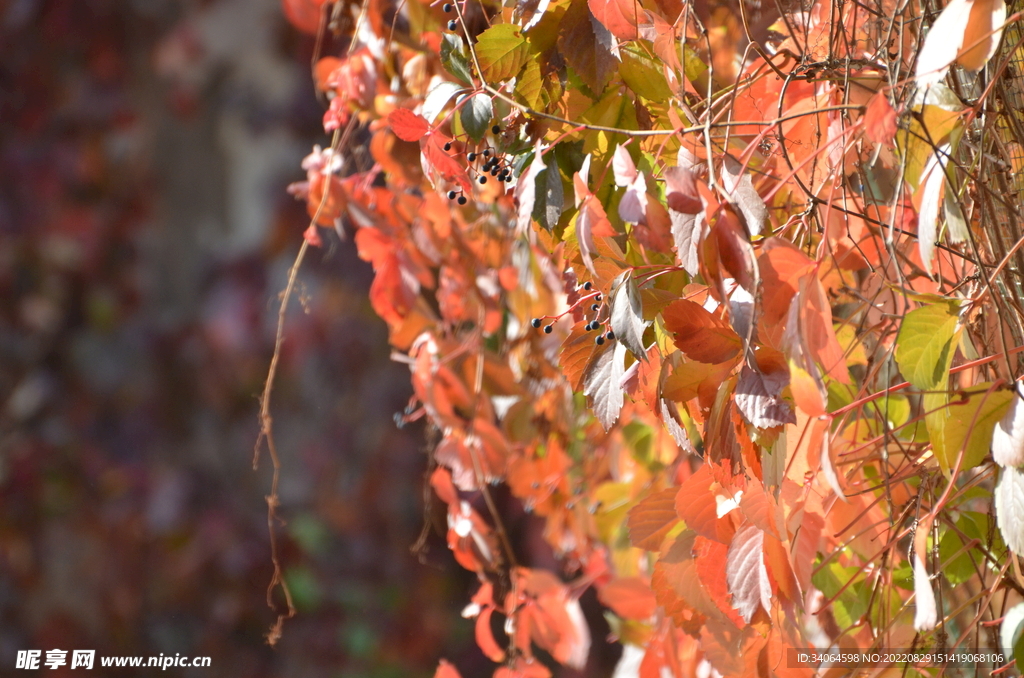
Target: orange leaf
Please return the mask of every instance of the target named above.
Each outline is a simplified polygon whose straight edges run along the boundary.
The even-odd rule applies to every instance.
[[[722,541],[728,533],[722,531],[720,524],[723,520],[718,517],[718,501],[711,489],[712,478],[706,463],[679,487],[676,495],[675,506],[678,516],[685,522],[687,527],[693,530],[698,534],[712,540]]]
[[[455,667],[446,660],[441,659],[434,675],[434,678],[461,678],[460,674]]]
[[[742,618],[730,603],[729,594],[726,578],[726,565],[728,548],[725,544],[698,536],[694,542],[694,549],[697,575],[705,589],[720,611],[738,627],[742,627],[744,623]]]
[[[495,639],[491,627],[491,619],[494,609],[491,607],[486,607],[479,614],[476,619],[475,628],[475,637],[477,644],[485,656],[495,662],[502,662],[505,657],[505,652],[498,644]]]
[[[637,0],[588,0],[589,7],[595,18],[614,36],[620,40],[636,40],[638,36],[637,24],[643,16],[643,9]],[[594,49],[588,45],[587,49]]]
[[[843,350],[837,339],[832,322],[832,314],[827,295],[815,272],[808,272],[801,282],[800,298],[801,332],[811,358],[817,361],[829,376],[843,383],[850,383]]]
[[[758,263],[762,279],[762,299],[763,325],[771,332],[784,320],[788,312],[791,300],[798,290],[799,279],[814,263],[808,256],[789,242],[772,236],[764,241]]]
[[[472,185],[468,178],[466,167],[443,150],[443,146],[448,140],[443,134],[436,132],[420,140],[423,155],[431,167],[446,181],[456,183],[467,193],[472,192]]]
[[[650,551],[656,551],[660,550],[664,538],[668,533],[678,522],[678,517],[675,506],[675,498],[679,488],[672,487],[650,495],[641,501],[628,512],[628,525],[630,541],[634,546]]]
[[[320,24],[321,7],[326,0],[281,0],[285,16],[295,27],[307,34],[314,35],[319,31]]]
[[[736,357],[740,352],[741,340],[725,320],[710,313],[701,306],[687,299],[679,299],[662,311],[666,329],[674,334],[674,343],[690,358],[699,362],[714,364],[721,363]]]
[[[888,145],[892,145],[897,129],[897,115],[884,93],[878,92],[870,99],[865,112],[865,134],[871,142]]]
[[[688,529],[682,533],[663,552],[656,563],[652,577],[652,586],[658,602],[672,618],[676,625],[685,630],[696,631],[705,616],[724,617],[700,583],[693,554],[693,547],[696,534]]]
[[[778,508],[774,496],[767,492],[759,480],[751,477],[741,498],[740,509],[749,521],[763,531],[777,538],[780,536],[776,517]]]
[[[388,115],[388,122],[397,137],[405,141],[413,142],[418,141],[424,137],[430,129],[428,121],[421,116],[408,109],[401,108],[397,108]]]
[[[573,391],[580,391],[582,387],[582,382],[596,349],[593,333],[586,330],[583,322],[577,322],[568,336],[562,343],[559,360],[563,373]]]
[[[657,606],[654,591],[638,577],[616,578],[598,590],[599,600],[621,617],[638,621],[645,621],[653,615]]]

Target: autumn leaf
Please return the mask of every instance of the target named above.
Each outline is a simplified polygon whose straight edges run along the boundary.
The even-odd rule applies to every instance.
[[[528,44],[519,28],[511,24],[496,23],[479,35],[475,49],[484,76],[488,82],[496,83],[516,76],[524,65],[528,57]]]
[[[728,546],[720,542],[697,536],[694,541],[694,558],[696,565],[696,573],[704,589],[720,611],[734,624],[738,627],[743,627],[744,621],[730,603],[728,585],[726,579]]]
[[[781,396],[782,390],[789,384],[790,378],[789,371],[784,367],[776,371],[766,373],[752,369],[748,365],[744,365],[737,383],[735,394],[736,406],[747,420],[760,429],[782,426],[788,423],[797,423],[790,405]]]
[[[626,348],[621,342],[613,342],[599,350],[588,369],[583,381],[583,393],[591,399],[593,411],[604,428],[608,431],[618,418],[623,402],[623,391],[621,381],[623,374]]]
[[[631,271],[625,271],[613,282],[610,300],[611,309],[610,314],[610,321],[617,340],[621,342],[637,357],[644,361],[648,360],[643,345],[642,338],[646,325],[643,319],[643,309],[639,291]]]
[[[657,601],[681,628],[686,628],[690,623],[699,621],[703,617],[717,617],[724,618],[724,614],[719,610],[702,585],[698,576],[693,552],[696,535],[693,531],[688,530],[683,532],[663,550],[658,559],[652,577],[652,587]]]
[[[462,678],[455,667],[443,658],[439,663],[434,675],[434,678]]]
[[[865,136],[871,141],[878,144],[893,145],[897,129],[897,115],[884,93],[878,91],[870,100],[866,108],[864,116]]]
[[[685,299],[680,299],[662,311],[666,329],[674,335],[673,339],[676,346],[688,357],[699,362],[714,364],[731,360],[739,354],[741,347],[740,338],[724,320],[708,312],[700,305]]]
[[[405,141],[412,142],[418,141],[426,135],[430,128],[429,123],[421,116],[407,109],[397,108],[388,115],[388,121],[392,129],[396,136]]]
[[[588,0],[588,5],[595,18],[616,38],[620,40],[635,40],[638,36],[637,26],[643,10],[639,2],[635,0]]]
[[[679,488],[671,487],[647,496],[629,511],[627,524],[631,543],[638,548],[650,551],[659,551],[664,538],[679,521],[675,506],[675,499]]]
[[[936,84],[944,78],[949,67],[956,60],[968,71],[979,71],[995,52],[1000,40],[1006,15],[1006,6],[1004,0],[951,0],[933,24],[927,34],[918,57],[915,76],[921,86]]]
[[[538,140],[534,153],[534,158],[527,171],[520,176],[517,182],[514,194],[517,202],[517,215],[516,230],[521,234],[525,234],[529,229],[536,199],[536,186],[538,176],[546,169],[542,155],[542,148]]]
[[[650,618],[655,612],[657,605],[655,595],[651,588],[639,578],[635,577],[616,578],[598,589],[598,597],[602,604],[608,607],[619,616],[628,619],[643,621]]]
[[[771,608],[772,590],[764,562],[763,547],[764,533],[754,525],[748,525],[738,530],[729,546],[726,573],[729,590],[733,597],[733,605],[747,623],[751,621],[759,606],[770,612]]]
[[[768,221],[769,214],[764,201],[753,186],[749,171],[743,172],[744,166],[731,155],[726,154],[722,168],[722,181],[728,198],[737,208],[743,216],[750,235],[755,236],[761,233]]]

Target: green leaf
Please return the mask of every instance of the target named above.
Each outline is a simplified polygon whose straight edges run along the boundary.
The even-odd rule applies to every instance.
[[[905,379],[921,390],[932,390],[940,388],[945,383],[953,353],[953,338],[958,320],[957,306],[953,302],[923,306],[907,314],[902,323],[897,341],[896,360]]]
[[[463,38],[451,33],[444,33],[440,51],[442,63],[449,73],[468,84],[472,84],[472,78],[468,60],[465,52]]]
[[[490,126],[493,115],[493,104],[489,95],[482,93],[478,93],[469,98],[463,105],[460,111],[462,125],[471,138],[478,141],[482,139]]]
[[[516,83],[515,92],[528,106],[535,109],[539,109],[543,108],[542,92],[543,88],[543,81],[539,62],[535,58],[526,62],[521,74]]]
[[[485,79],[493,84],[516,76],[527,61],[528,53],[528,44],[518,27],[510,24],[497,24],[480,34],[475,50]]]
[[[976,574],[969,550],[956,555],[963,547],[963,543],[957,534],[952,530],[947,530],[940,541],[939,552],[942,573],[950,584],[956,585],[968,580]],[[983,557],[979,555],[975,558],[979,560]]]
[[[642,52],[635,49],[625,48],[620,50],[621,60],[619,72],[627,86],[640,96],[651,101],[665,101],[671,98],[673,94],[666,81],[660,64]]]
[[[932,441],[934,453],[942,469],[947,472],[954,467],[961,448],[963,452],[961,471],[972,468],[982,461],[989,450],[994,426],[1001,418],[1011,403],[1014,393],[1003,389],[988,391],[990,384],[982,382],[976,385],[976,391],[965,402],[956,400],[948,407],[941,437],[933,437]]]

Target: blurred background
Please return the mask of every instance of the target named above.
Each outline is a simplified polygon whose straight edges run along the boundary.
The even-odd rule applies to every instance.
[[[314,42],[286,24],[278,0],[0,0],[0,667],[0,675],[12,675],[18,649],[95,649],[98,655],[209,655],[212,669],[169,669],[160,676],[430,676],[443,655],[474,676],[472,625],[457,614],[474,588],[472,578],[455,564],[440,538],[431,535],[420,555],[410,552],[424,522],[425,433],[419,428],[396,429],[392,417],[410,398],[408,370],[389,361],[386,329],[366,301],[372,272],[337,235],[307,257],[289,319],[272,409],[282,458],[281,557],[299,612],[273,650],[263,640],[276,615],[264,602],[271,571],[265,500],[271,483],[269,458],[253,473],[251,452],[258,433],[257,403],[272,351],[278,299],[307,223],[304,207],[285,193],[287,184],[304,178],[300,159],[324,139],[308,66]]]

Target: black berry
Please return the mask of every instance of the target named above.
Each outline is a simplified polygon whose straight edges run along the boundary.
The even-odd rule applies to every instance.
[[[471,152],[467,154],[467,160],[471,162],[475,160],[477,155],[475,152]]]
[[[490,155],[491,152],[490,149],[485,149],[480,153],[485,157],[491,156]]]
[[[596,311],[598,310],[600,306],[596,303],[591,305],[591,309],[592,311]]]
[[[453,190],[447,193],[447,196],[449,200],[453,200],[457,197],[457,193]]]
[[[443,147],[445,151],[450,151],[452,146],[451,142],[446,142]]]
[[[550,334],[553,330],[553,326],[552,325],[548,325],[544,327],[544,331],[546,334]]]
[[[603,335],[598,335],[596,339],[595,338],[595,342],[598,346],[603,344],[605,340]]]
[[[455,31],[457,27],[457,22],[454,20],[450,20],[447,25],[448,30],[453,31]]]
[[[443,12],[447,13],[451,12],[453,8],[451,4],[447,3],[446,3],[442,6]]]
[[[584,328],[587,332],[591,331],[592,328],[590,323],[587,323]]]
[[[583,286],[584,290],[589,291],[592,289],[592,283],[589,281],[583,284]]]
[[[531,325],[535,328],[540,328],[541,324],[541,322],[540,318],[533,318],[531,322]]]
[[[615,339],[614,331],[609,330],[605,335],[606,339],[610,341]]]
[[[467,204],[467,200],[466,196],[462,195],[458,197],[457,201],[459,205],[463,205]]]
[[[491,130],[493,134],[499,134],[501,131],[501,127],[498,125],[494,125]]]
[[[486,184],[487,182],[487,177],[485,176],[481,176],[478,180],[481,185]]]

